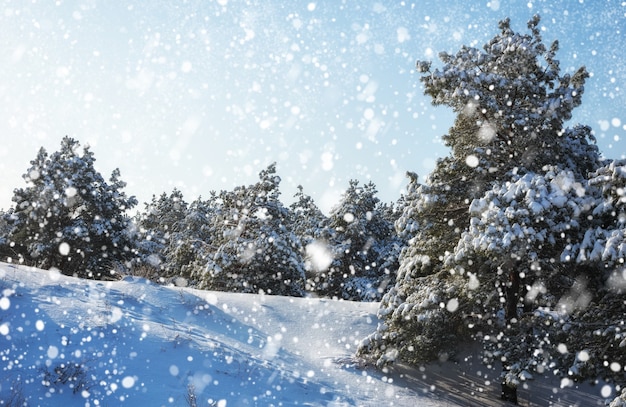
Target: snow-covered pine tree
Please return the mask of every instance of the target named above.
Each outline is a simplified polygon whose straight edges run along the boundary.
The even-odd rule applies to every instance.
[[[205,200],[199,198],[193,201],[186,209],[183,218],[175,225],[170,233],[169,240],[163,252],[164,261],[163,268],[165,275],[165,281],[172,281],[177,284],[198,284],[203,287],[203,282],[198,280],[198,271],[205,269],[207,263],[217,251],[224,225],[224,219],[220,217],[220,200],[216,192],[211,192],[209,199]]]
[[[294,195],[295,201],[289,206],[290,214],[290,221],[293,230],[300,239],[304,247],[312,242],[319,233],[319,230],[327,219],[315,203],[312,197],[304,193],[302,186],[298,186],[298,192]]]
[[[597,267],[604,266],[609,273],[618,267],[623,267],[626,256],[625,226],[626,222],[626,160],[611,160],[591,174],[589,180],[589,185],[599,189],[601,196],[588,215],[596,220],[588,230],[581,241],[572,243],[565,254],[562,260],[593,264]]]
[[[380,236],[376,240],[375,253],[376,251],[376,266],[378,279],[376,283],[378,294],[375,298],[379,302],[388,290],[395,285],[397,272],[399,265],[399,260],[401,252],[407,244],[408,240],[406,236],[399,235],[396,229],[396,225],[402,212],[396,205],[380,202],[377,211],[385,222],[381,222],[383,229]],[[399,199],[397,205],[403,205],[403,200]],[[389,233],[384,233],[389,230]]]
[[[576,179],[573,171],[550,167],[543,174],[527,173],[523,175],[512,175],[511,181],[494,187],[481,198],[473,201],[470,207],[471,220],[469,228],[461,237],[454,252],[448,255],[444,262],[451,271],[465,278],[466,284],[459,302],[464,305],[464,321],[480,339],[489,338],[483,342],[494,365],[502,362],[505,369],[505,382],[513,388],[530,373],[553,371],[567,372],[569,355],[557,346],[566,343],[559,319],[569,319],[592,300],[581,287],[597,276],[594,269],[564,266],[559,259],[568,246],[580,239],[589,223],[588,212],[595,204],[598,194],[584,179]],[[575,290],[578,294],[577,303],[569,306],[567,299]]]
[[[135,221],[138,230],[137,239],[139,262],[135,267],[146,267],[150,269],[151,276],[158,279],[166,279],[175,274],[175,270],[165,257],[172,238],[177,238],[182,226],[182,221],[187,215],[188,205],[185,201],[181,191],[174,189],[170,195],[163,193],[158,197],[153,196],[151,202],[145,204],[144,210],[136,216]]]
[[[276,173],[276,165],[272,164],[259,174],[260,181],[250,186],[240,186],[231,191],[222,191],[215,201],[216,206],[213,210],[212,224],[214,232],[211,245],[217,249],[209,256],[201,260],[205,262],[203,267],[195,267],[190,276],[197,281],[201,288],[229,291],[254,293],[263,292],[268,294],[300,296],[304,295],[304,281],[305,277],[301,243],[289,224],[289,211],[279,200],[279,190],[280,178]]]
[[[9,236],[13,228],[12,224],[14,223],[12,219],[13,217],[13,208],[10,208],[8,211],[0,210],[0,258],[3,261],[8,261],[12,262],[15,261],[19,262],[20,258],[15,258],[16,254],[11,245],[9,240]]]
[[[539,28],[540,16],[536,16],[527,24],[531,34],[516,33],[511,29],[509,19],[499,22],[501,33],[484,45],[482,50],[463,46],[456,56],[441,52],[440,57],[444,64],[443,68],[428,72],[430,64],[418,62],[418,69],[427,74],[421,78],[427,95],[431,96],[435,105],[447,105],[457,113],[457,121],[444,140],[451,148],[453,157],[487,174],[496,174],[501,176],[514,167],[539,172],[544,165],[573,159],[566,154],[576,154],[563,141],[564,132],[563,123],[571,118],[573,109],[581,104],[585,80],[589,75],[583,66],[572,75],[560,74],[559,61],[554,58],[559,47],[557,40],[548,48],[544,45]],[[595,146],[587,146],[586,139],[591,136],[588,127],[577,137],[585,146],[580,152],[576,168],[593,169],[596,162],[585,163],[588,154],[587,150],[596,151]]]
[[[415,208],[416,200],[418,196],[417,190],[421,187],[418,174],[413,172],[407,171],[406,176],[408,178],[408,182],[405,193],[401,195],[397,202],[397,210],[398,214],[394,225],[396,232],[400,238],[407,242],[414,238],[419,229],[419,227],[413,215],[418,208]]]
[[[591,174],[588,183],[587,194],[594,190],[597,198],[582,217],[588,220],[587,226],[577,240],[571,240],[561,254],[561,260],[567,268],[591,270],[586,275],[582,275],[566,296],[560,301],[561,309],[568,311],[563,328],[567,331],[562,337],[570,352],[567,359],[568,369],[575,378],[588,379],[599,377],[611,379],[622,386],[626,383],[624,379],[626,368],[626,318],[626,268],[624,263],[626,258],[626,160],[610,160]]]
[[[322,212],[315,203],[312,197],[304,193],[302,186],[298,186],[298,192],[294,195],[295,201],[290,205],[289,210],[290,218],[289,222],[294,232],[301,242],[303,253],[302,253],[306,275],[306,290],[312,292],[316,291],[317,283],[319,282],[318,273],[326,270],[332,260],[332,256],[328,244],[317,237],[321,236],[322,230],[327,221],[327,217]]]
[[[544,46],[539,30],[539,16],[528,22],[529,35],[513,32],[507,19],[500,23],[500,33],[480,49],[464,47],[455,55],[440,54],[444,66],[431,72],[431,63],[418,62],[426,94],[433,98],[433,103],[447,105],[457,113],[455,125],[443,139],[451,149],[451,155],[441,160],[423,185],[415,185],[404,209],[403,221],[413,237],[402,254],[396,286],[382,299],[379,317],[383,320],[376,332],[364,340],[357,353],[381,366],[399,359],[412,363],[422,362],[455,351],[460,341],[473,337],[475,322],[472,317],[483,318],[484,323],[495,323],[498,315],[506,309],[499,299],[520,299],[522,285],[520,279],[529,268],[516,268],[516,263],[523,255],[526,262],[538,250],[544,260],[558,258],[559,250],[572,232],[563,228],[564,241],[550,242],[552,231],[575,218],[573,208],[560,208],[542,219],[526,207],[508,209],[505,198],[497,202],[495,195],[485,199],[502,208],[491,221],[500,220],[505,224],[492,227],[487,220],[483,229],[474,230],[477,200],[493,189],[503,194],[518,181],[551,183],[554,177],[564,177],[574,183],[584,183],[584,176],[599,165],[599,156],[589,127],[564,128],[563,123],[570,118],[572,109],[580,104],[587,72],[582,67],[572,76],[561,73],[555,55],[559,45],[555,41],[549,49]],[[486,255],[476,252],[470,255],[462,243],[475,231],[475,239],[488,238],[492,230],[503,250]],[[539,234],[527,242],[523,240],[508,246],[501,244],[514,233],[525,235],[524,228],[537,228]],[[484,285],[486,290],[497,290],[496,297],[483,297],[472,292]],[[497,279],[506,280],[493,287],[488,285]],[[451,260],[465,259],[462,267]],[[572,187],[568,192],[568,199],[576,192]],[[506,227],[509,214],[515,219]],[[514,301],[508,310],[514,309],[518,302]]]
[[[320,295],[353,300],[379,300],[392,278],[391,270],[395,269],[399,242],[393,228],[393,209],[381,203],[376,196],[377,192],[375,185],[371,182],[359,187],[359,181],[351,180],[339,203],[332,210],[317,239],[327,245],[332,255],[332,261],[326,269],[316,274],[314,286]]]
[[[14,190],[13,202],[17,205],[13,214],[14,227],[9,238],[15,245],[15,250],[22,255],[27,262],[43,268],[56,267],[66,274],[90,278],[109,278],[113,270],[132,258],[132,243],[129,238],[128,229],[130,221],[125,212],[136,205],[135,197],[127,197],[122,190],[126,184],[119,179],[119,170],[114,170],[108,184],[94,167],[95,158],[88,147],[83,148],[82,156],[78,152],[80,146],[79,142],[69,137],[63,137],[60,150],[49,156],[42,147],[24,176],[28,186]]]

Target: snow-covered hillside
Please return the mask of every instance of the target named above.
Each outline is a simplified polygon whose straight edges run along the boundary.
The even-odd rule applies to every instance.
[[[486,369],[471,352],[455,360],[414,370],[401,366],[388,372],[357,368],[349,361],[358,341],[375,329],[377,304],[215,292],[159,286],[142,279],[129,277],[119,282],[92,281],[67,277],[56,271],[45,271],[0,263],[0,405],[57,406],[298,406],[500,406],[497,381],[498,371]],[[558,380],[536,379],[520,391],[521,404],[528,406],[604,405],[607,390],[604,386],[563,388]]]

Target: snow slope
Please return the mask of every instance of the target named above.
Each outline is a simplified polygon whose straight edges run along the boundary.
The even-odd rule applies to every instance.
[[[388,372],[357,368],[349,361],[358,341],[375,329],[377,304],[314,299],[214,292],[159,286],[142,279],[128,277],[118,282],[89,281],[63,276],[57,271],[45,271],[0,263],[0,405],[59,406],[291,406],[502,406],[498,396],[497,371],[486,369],[471,351],[456,360],[415,369],[400,366]],[[560,388],[558,381],[536,380],[520,391],[521,404],[531,406],[604,405],[600,386]]]

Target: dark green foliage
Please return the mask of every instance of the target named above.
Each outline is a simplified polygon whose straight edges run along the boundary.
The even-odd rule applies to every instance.
[[[66,136],[62,141],[60,150],[50,155],[42,148],[24,176],[28,186],[15,190],[13,200],[16,206],[10,220],[12,229],[8,238],[13,245],[13,250],[30,264],[45,268],[56,267],[66,274],[92,278],[108,278],[116,268],[124,267],[125,262],[131,259],[133,246],[128,233],[129,219],[124,213],[136,204],[134,197],[127,197],[122,190],[126,184],[119,179],[119,170],[114,170],[108,183],[95,169],[93,153],[85,146],[82,155],[78,154],[79,142]]]
[[[217,236],[221,230],[217,214],[218,202],[216,195],[212,193],[210,198],[206,201],[198,198],[189,205],[183,217],[171,233],[169,241],[163,252],[164,261],[163,268],[167,282],[174,278],[181,277],[188,280],[192,279],[191,284],[198,282],[191,276],[199,270],[203,270],[208,260],[217,250]]]
[[[210,218],[206,218],[201,227],[210,237],[193,244],[202,246],[201,250],[196,250],[196,259],[189,274],[201,288],[228,291],[255,293],[262,292],[270,294],[300,296],[304,295],[304,263],[301,256],[302,248],[300,241],[291,228],[289,212],[278,199],[280,178],[276,174],[275,163],[259,174],[260,179],[258,183],[248,186],[239,186],[233,192],[223,191],[211,201],[209,208]],[[181,244],[186,244],[187,239],[180,239]]]
[[[371,182],[360,187],[357,180],[352,180],[338,205],[334,207],[324,225],[316,234],[316,242],[325,245],[332,258],[327,267],[312,274],[312,286],[320,295],[355,300],[378,300],[393,279],[400,243],[393,229],[394,216],[393,209],[381,203],[377,197],[375,185]]]
[[[274,163],[259,174],[260,180],[255,184],[211,194],[208,200],[198,199],[187,206],[178,190],[169,196],[155,197],[136,218],[139,240],[139,258],[136,262],[136,273],[165,283],[190,284],[201,288],[238,292],[265,293],[302,296],[307,290],[326,296],[369,301],[379,299],[389,286],[394,284],[399,253],[405,241],[397,236],[393,227],[397,214],[392,206],[379,203],[374,185],[370,183],[361,189],[356,181],[352,182],[343,202],[330,217],[326,217],[300,187],[290,208],[285,208],[279,199],[280,178],[276,174],[276,168]]]
[[[0,211],[0,259],[11,262],[15,261],[20,262],[20,255],[14,250],[15,243],[11,244],[9,237],[14,226],[15,220],[13,216],[13,210],[12,208],[7,211]]]
[[[623,356],[616,354],[623,338],[623,289],[614,289],[625,281],[622,270],[626,244],[624,239],[623,164],[615,162],[602,166],[589,126],[562,127],[580,103],[587,73],[583,67],[573,75],[561,75],[555,55],[559,45],[545,47],[538,31],[539,17],[529,22],[530,35],[514,33],[507,19],[500,24],[500,32],[480,50],[464,47],[455,55],[441,54],[444,66],[431,72],[431,64],[418,62],[426,92],[435,103],[450,106],[458,115],[454,126],[444,138],[453,153],[440,161],[422,186],[413,173],[398,225],[398,233],[410,239],[401,256],[397,284],[382,300],[379,315],[382,321],[377,331],[364,340],[357,353],[381,366],[399,360],[415,364],[454,352],[458,344],[472,339],[484,341],[486,362],[503,366],[503,382],[514,387],[529,372],[549,371],[586,379],[598,374],[615,379],[624,372],[611,374],[603,355],[623,367]],[[604,330],[578,334],[594,320],[608,321]],[[582,364],[576,354],[593,355]]]
[[[463,46],[456,56],[441,52],[440,57],[445,66],[422,77],[426,94],[431,96],[434,104],[443,104],[451,107],[458,115],[455,129],[445,139],[457,159],[463,160],[470,154],[477,154],[491,164],[485,169],[502,174],[514,167],[525,168],[531,171],[538,171],[545,165],[566,160],[562,149],[563,123],[571,118],[572,110],[581,104],[585,79],[589,76],[584,67],[579,68],[574,75],[561,74],[559,64],[555,57],[559,47],[556,41],[548,48],[544,45],[539,28],[540,17],[536,16],[528,24],[530,34],[520,34],[512,30],[508,18],[500,23],[500,33],[483,46],[482,50]]]
[[[312,198],[304,193],[302,186],[298,186],[298,192],[293,196],[297,199],[289,206],[290,220],[294,233],[299,237],[303,245],[306,246],[315,240],[320,228],[322,228],[327,219],[326,217],[317,206]]]
[[[138,229],[138,253],[141,261],[135,267],[146,267],[154,270],[154,275],[163,280],[178,275],[179,271],[174,262],[170,261],[171,249],[176,246],[176,240],[180,238],[182,233],[191,233],[190,229],[186,231],[183,222],[188,213],[188,205],[184,200],[181,192],[176,189],[169,195],[164,193],[157,199],[154,195],[150,204],[145,204],[145,210],[136,217],[135,222]]]

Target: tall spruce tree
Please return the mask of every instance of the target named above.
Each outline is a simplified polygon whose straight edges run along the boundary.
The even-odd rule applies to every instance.
[[[554,263],[569,242],[578,238],[576,223],[584,205],[574,185],[585,185],[585,176],[600,165],[599,155],[589,127],[577,126],[572,129],[562,127],[574,108],[580,105],[587,73],[583,66],[572,75],[561,73],[555,56],[559,45],[556,41],[548,48],[542,42],[537,15],[528,24],[529,34],[520,34],[512,30],[508,19],[500,22],[500,33],[480,49],[464,47],[455,55],[439,54],[444,67],[431,71],[431,63],[418,62],[426,94],[431,96],[435,105],[449,105],[457,114],[455,125],[443,139],[451,149],[451,155],[439,161],[423,186],[414,182],[401,218],[413,237],[402,253],[396,286],[382,300],[379,316],[383,321],[375,333],[364,340],[357,353],[381,366],[399,359],[412,363],[423,362],[454,351],[460,342],[481,333],[498,340],[499,346],[509,352],[504,373],[510,373],[518,368],[512,366],[519,354],[513,354],[512,337],[522,334],[517,323],[518,305],[525,295],[526,282],[540,281],[548,275],[557,289],[549,294],[559,298],[565,290],[557,282],[571,288],[577,279]],[[512,390],[511,399],[515,398],[514,382],[508,374],[503,390]],[[505,329],[496,323],[500,312],[505,313]],[[510,328],[505,335],[489,331],[503,330]],[[546,196],[554,197],[554,201],[544,201]]]
[[[24,176],[28,186],[14,190],[13,202],[17,205],[12,216],[14,224],[9,238],[14,244],[14,249],[29,263],[44,268],[56,267],[65,274],[91,278],[108,278],[116,267],[131,259],[133,246],[128,234],[129,219],[125,212],[136,205],[135,197],[127,197],[123,190],[125,183],[120,180],[119,170],[114,170],[108,183],[94,167],[95,157],[87,146],[79,155],[80,142],[68,137],[63,137],[60,150],[49,156],[42,147]]]

